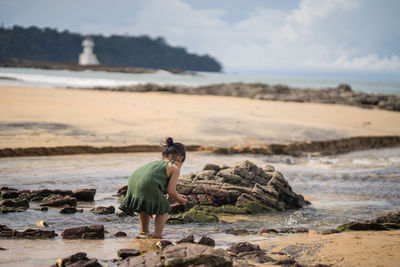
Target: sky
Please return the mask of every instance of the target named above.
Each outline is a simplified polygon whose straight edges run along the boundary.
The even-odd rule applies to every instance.
[[[230,73],[319,73],[323,74],[348,73],[368,75],[400,75],[400,0],[394,0],[217,0],[67,0],[0,0],[0,21],[6,28],[13,25],[47,27],[87,34],[102,34],[108,36],[114,34],[133,35],[162,36],[171,45],[184,47],[192,53],[213,55],[223,66],[223,71]]]

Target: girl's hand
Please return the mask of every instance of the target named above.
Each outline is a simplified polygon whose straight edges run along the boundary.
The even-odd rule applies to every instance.
[[[185,205],[187,203],[187,199],[181,198],[181,201],[178,202],[182,205]]]

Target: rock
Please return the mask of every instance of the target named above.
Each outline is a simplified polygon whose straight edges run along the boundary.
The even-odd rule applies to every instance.
[[[224,230],[225,233],[235,235],[245,235],[249,234],[248,230],[244,229],[230,228],[232,229],[228,229]]]
[[[209,163],[207,164],[203,167],[203,170],[213,170],[217,172],[222,169],[221,168],[221,167],[215,164]]]
[[[59,212],[63,214],[69,214],[76,213],[78,211],[76,207],[66,207],[62,208]]]
[[[4,200],[1,204],[2,207],[21,208],[26,209],[30,208],[29,207],[29,201],[25,200],[13,200],[7,199],[9,200]]]
[[[173,245],[173,243],[171,241],[167,240],[159,240],[161,241],[157,241],[155,244],[155,247],[159,249],[163,249],[167,247],[168,246]]]
[[[86,239],[103,239],[104,237],[104,226],[102,225],[91,225],[89,226],[84,226],[65,229],[62,231],[61,236],[66,239],[77,239],[81,238]]]
[[[200,245],[204,245],[214,247],[215,245],[215,241],[211,238],[206,236],[202,236],[198,242],[196,242]]]
[[[126,195],[128,187],[127,185],[124,186],[118,189],[117,196],[122,196],[124,197]]]
[[[36,222],[36,225],[40,227],[48,227],[49,225],[43,220],[39,220],[41,221]]]
[[[119,231],[113,235],[116,237],[125,237],[128,235],[126,233],[122,231]]]
[[[337,230],[342,232],[345,231],[349,231],[372,230],[383,230],[400,229],[400,210],[396,210],[396,211],[391,212],[386,215],[380,216],[374,219],[361,222],[352,222],[341,225],[337,227]]]
[[[0,247],[0,250],[8,250],[6,248]]]
[[[53,194],[43,199],[44,204],[41,204],[41,206],[52,206],[57,207],[66,205],[71,206],[76,206],[77,204],[77,199],[68,195],[66,196],[59,195],[55,195]]]
[[[229,248],[228,247],[228,251],[229,251],[233,253],[238,254],[244,252],[259,251],[261,250],[259,246],[258,245],[254,245],[250,243],[246,242],[241,242],[233,245]]]
[[[0,237],[11,238],[52,238],[58,235],[53,231],[50,231],[38,229],[28,229],[21,232],[19,231],[8,228],[6,225],[0,225]]]
[[[43,206],[43,207],[34,208],[34,210],[41,211],[48,211],[48,207]]]
[[[78,189],[73,192],[73,196],[79,201],[94,201],[94,197],[96,193],[96,189]]]
[[[102,206],[98,206],[100,207],[96,207],[92,209],[91,208],[91,212],[92,212],[96,214],[103,214],[101,215],[114,214],[115,212],[115,210],[114,206],[104,207]]]
[[[140,255],[140,251],[139,251],[135,249],[120,249],[117,254],[119,255],[117,256],[123,259],[128,258],[126,257],[138,256]]]
[[[208,246],[189,243],[183,243],[172,246],[168,246],[164,249],[158,252],[150,252],[142,256],[131,257],[123,260],[119,266],[123,267],[144,266],[168,266],[172,267],[185,266],[232,266],[232,261],[228,254],[223,249],[214,249]]]
[[[194,243],[194,236],[195,235],[191,234],[186,237],[176,242],[177,244],[184,243]]]
[[[336,229],[327,229],[329,230],[325,230],[321,232],[321,235],[327,235],[332,234],[339,233],[341,232]]]
[[[78,252],[78,253],[72,255],[68,257],[62,259],[58,259],[55,265],[51,266],[58,267],[101,267],[101,266],[98,262],[98,260],[94,258],[90,259],[88,258],[86,253],[82,252]]]
[[[268,229],[262,229],[260,232],[260,234],[268,233],[269,234],[278,234],[278,230],[270,228],[266,228]]]
[[[214,214],[213,213],[209,213],[192,209],[191,210],[183,214],[182,220],[183,219],[185,223],[215,223],[219,222],[219,221],[218,217]]]

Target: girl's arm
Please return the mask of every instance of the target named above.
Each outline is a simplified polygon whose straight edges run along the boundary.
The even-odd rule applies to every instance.
[[[172,169],[172,173],[171,173],[167,189],[167,192],[170,197],[181,204],[186,204],[187,200],[179,196],[176,190],[177,181],[178,181],[180,173],[180,169],[178,166],[174,165],[173,164],[170,168]]]

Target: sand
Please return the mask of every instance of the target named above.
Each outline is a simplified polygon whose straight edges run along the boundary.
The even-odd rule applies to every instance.
[[[337,234],[328,235],[306,234],[295,234],[284,236],[274,237],[270,240],[259,243],[260,247],[268,251],[267,255],[271,256],[272,258],[279,259],[277,252],[284,252],[282,258],[287,258],[287,255],[291,255],[298,263],[308,266],[312,266],[318,264],[324,264],[330,266],[399,266],[400,260],[400,230],[394,231],[370,231],[348,232]],[[264,264],[263,266],[268,266],[268,264]]]
[[[0,86],[0,125],[1,133],[0,148],[33,147],[41,146],[88,145],[101,146],[108,145],[159,144],[161,137],[170,136],[186,144],[216,146],[251,145],[266,144],[310,140],[325,140],[356,136],[400,135],[400,112],[366,109],[340,105],[268,101],[231,97],[180,95],[165,93],[138,93],[26,87]]]

